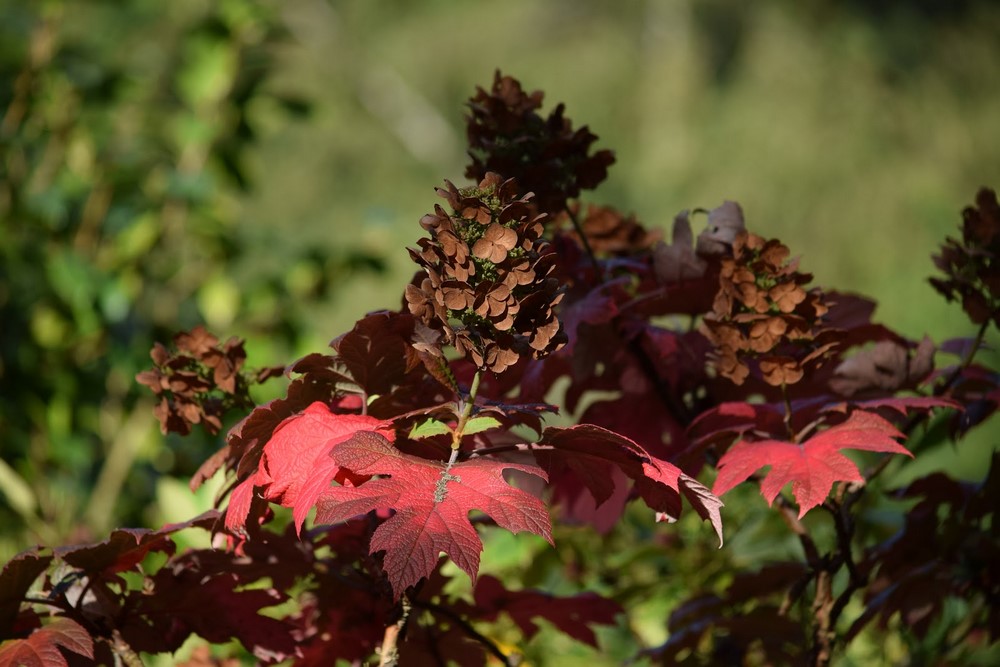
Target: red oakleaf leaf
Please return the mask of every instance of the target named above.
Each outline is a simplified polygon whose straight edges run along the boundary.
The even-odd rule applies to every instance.
[[[616,602],[591,592],[567,597],[558,597],[536,590],[509,591],[497,578],[487,575],[480,580],[475,591],[475,609],[483,620],[494,621],[501,611],[507,613],[529,640],[538,632],[539,628],[533,619],[541,618],[551,623],[568,635],[597,648],[597,639],[589,624],[613,625],[616,614],[623,613],[622,607]]]
[[[280,423],[265,446],[256,473],[245,479],[233,490],[226,516],[226,528],[236,531],[246,522],[255,488],[260,486],[263,497],[286,507],[293,507],[296,526],[299,530],[309,510],[332,480],[343,481],[349,478],[329,455],[334,446],[362,432],[377,432],[390,441],[394,438],[394,432],[386,423],[366,415],[334,414],[323,402],[314,402],[301,413],[286,419]]]
[[[889,409],[905,416],[912,410],[923,411],[928,411],[938,407],[962,410],[963,406],[956,401],[944,397],[918,396],[906,396],[902,397],[891,397],[861,401],[850,401],[837,403],[826,406],[824,410],[830,412],[847,412],[849,406],[866,410]]]
[[[613,479],[608,473],[608,466],[616,466],[634,481],[635,489],[649,507],[657,511],[659,519],[675,519],[680,515],[682,491],[702,519],[710,520],[722,542],[721,501],[695,480],[670,463],[654,456],[636,442],[622,435],[591,424],[581,424],[570,428],[549,427],[544,431],[542,439],[532,450],[541,466],[555,479],[571,472],[586,486],[593,496],[598,506],[610,498],[615,488]]]
[[[296,643],[292,635],[293,626],[285,620],[264,615],[259,610],[287,602],[288,595],[271,587],[247,586],[248,580],[242,576],[240,559],[230,559],[230,572],[213,566],[227,562],[225,556],[215,559],[213,552],[191,551],[171,561],[145,582],[145,590],[131,590],[123,605],[129,611],[120,622],[119,629],[127,644],[136,651],[155,653],[176,651],[193,632],[211,643],[221,644],[235,638],[256,657],[268,665],[286,659],[296,652]],[[282,567],[285,563],[271,563],[271,568]]]
[[[370,543],[371,553],[385,551],[384,567],[397,599],[404,589],[432,573],[442,550],[476,583],[482,544],[468,517],[470,511],[477,509],[486,513],[500,526],[515,533],[523,531],[533,532],[552,542],[550,521],[545,505],[532,495],[508,485],[502,476],[505,469],[518,470],[547,480],[546,472],[535,466],[478,458],[455,464],[449,470],[444,463],[403,454],[376,432],[360,432],[353,438],[334,447],[331,455],[338,464],[358,475],[386,475],[354,487],[344,486],[328,488],[318,501],[316,523],[332,523],[346,520],[373,510],[392,510],[396,513],[376,529]]]
[[[388,311],[381,311],[370,314],[357,322],[352,330],[335,339],[331,344],[357,384],[370,395],[388,393],[411,371],[421,363],[416,351],[409,342],[413,334],[414,320],[412,316]]]
[[[37,630],[25,639],[11,641],[0,648],[0,667],[68,667],[67,660],[60,650],[60,647],[91,659],[94,657],[93,639],[79,623],[67,618],[59,618],[51,623]]]
[[[757,429],[766,432],[778,432],[785,427],[782,411],[776,406],[771,404],[753,404],[741,401],[723,402],[705,411],[695,418],[688,427],[688,432],[696,446],[724,443],[732,440],[734,435],[743,436],[746,432]]]
[[[121,528],[115,529],[108,538],[99,543],[59,547],[54,550],[56,555],[70,565],[92,574],[102,573],[113,574],[132,570],[152,552],[162,552],[172,555],[177,547],[169,536],[174,533],[189,527],[211,528],[219,518],[219,512],[210,510],[188,521],[166,525],[157,530]]]
[[[829,428],[800,443],[766,440],[753,442],[742,440],[733,446],[718,462],[719,473],[712,490],[715,495],[722,495],[749,477],[761,467],[771,466],[771,470],[761,483],[761,493],[770,505],[785,485],[791,481],[793,493],[800,506],[800,518],[810,509],[823,503],[835,481],[865,482],[855,464],[837,450],[848,448],[860,450],[905,454],[912,457],[911,453],[894,439],[906,437],[898,429],[882,417],[870,412],[856,411],[844,422]]]

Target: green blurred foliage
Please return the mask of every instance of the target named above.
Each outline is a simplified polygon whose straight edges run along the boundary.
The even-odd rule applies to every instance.
[[[994,3],[891,2],[842,4],[826,0],[760,2],[627,0],[623,2],[514,0],[487,8],[476,2],[388,2],[293,0],[283,12],[296,44],[282,49],[282,61],[319,109],[314,123],[280,127],[261,147],[271,176],[254,194],[249,220],[255,229],[264,221],[315,240],[335,229],[374,244],[387,244],[396,281],[388,292],[373,281],[356,286],[363,295],[395,303],[398,282],[409,278],[412,267],[402,246],[421,235],[415,223],[436,201],[431,188],[447,177],[460,184],[465,162],[461,107],[476,85],[486,85],[498,67],[532,89],[544,89],[550,106],[563,100],[573,121],[588,124],[619,157],[607,183],[587,198],[636,212],[647,225],[667,227],[677,210],[735,200],[743,204],[751,230],[785,241],[822,285],[869,293],[881,302],[879,316],[908,335],[968,335],[958,309],[945,304],[926,283],[928,257],[960,221],[959,212],[979,186],[1000,183],[1000,126],[994,120],[999,95],[992,84],[1000,70],[1000,12]],[[344,330],[358,315],[343,292],[344,307],[319,313],[328,330]]]
[[[136,372],[149,365],[148,351],[155,340],[169,341],[174,332],[203,321],[216,330],[250,336],[257,362],[281,363],[292,355],[312,303],[357,269],[378,268],[381,260],[342,243],[289,254],[282,266],[238,278],[231,269],[240,260],[267,252],[246,245],[242,202],[254,184],[245,166],[258,137],[252,107],[269,103],[272,115],[284,121],[309,109],[307,103],[275,85],[273,50],[286,36],[272,7],[252,0],[166,5],[139,2],[5,3],[0,9],[0,349],[2,480],[7,503],[0,506],[0,556],[9,556],[26,543],[96,539],[113,525],[142,523],[160,474],[189,475],[218,444],[205,436],[163,445],[150,418],[152,398],[132,381]]]
[[[958,305],[945,303],[926,283],[934,253],[980,185],[1000,186],[1000,8],[990,2],[779,0],[751,4],[728,0],[576,0],[480,2],[334,0],[0,1],[0,563],[30,543],[97,539],[112,525],[182,521],[211,503],[211,491],[183,501],[185,478],[218,444],[207,436],[165,441],[154,428],[151,397],[132,382],[153,343],[202,321],[217,334],[247,337],[251,365],[278,364],[322,347],[370,309],[395,306],[414,269],[404,248],[422,234],[416,220],[434,205],[441,178],[464,182],[462,103],[499,68],[547,94],[547,107],[563,100],[573,121],[590,126],[619,157],[608,182],[589,199],[637,212],[645,225],[666,228],[679,209],[739,201],[752,231],[783,240],[824,287],[859,291],[878,299],[881,320],[911,337],[972,335]],[[614,591],[631,613],[619,628],[602,634],[608,656],[587,655],[592,664],[620,664],[638,644],[655,645],[666,637],[664,617],[695,588],[724,586],[731,571],[799,553],[753,489],[739,489],[726,497],[727,546],[719,552],[693,515],[672,526],[654,525],[638,507],[608,536],[562,527],[557,550],[498,531],[486,536],[483,572],[555,592]],[[903,632],[886,640],[865,636],[854,643],[843,664],[895,663],[927,650]],[[544,630],[525,650],[533,664],[555,664],[560,634]],[[501,625],[487,631],[499,641],[515,642],[517,633]],[[969,476],[984,469],[943,448]],[[866,507],[874,536],[886,512]]]

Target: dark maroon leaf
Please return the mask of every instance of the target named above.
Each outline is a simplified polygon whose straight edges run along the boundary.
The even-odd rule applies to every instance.
[[[54,557],[48,553],[43,553],[37,546],[18,554],[4,565],[3,569],[0,573],[0,640],[10,637],[24,597],[27,592],[39,575],[44,572]]]
[[[634,481],[634,488],[647,504],[663,517],[678,518],[681,509],[680,494],[680,478],[683,472],[671,464],[650,454],[637,443],[624,436],[591,424],[582,424],[568,428],[551,427],[544,430],[541,440],[532,449],[539,463],[554,479],[571,472],[589,489],[598,505],[607,500],[613,491],[608,481],[608,466],[615,466]],[[693,491],[702,485],[688,477],[685,483],[689,488],[688,499],[694,502],[700,516],[712,522],[721,543],[722,539],[722,526],[718,500],[707,491]]]
[[[224,643],[235,637],[260,660],[270,661],[286,659],[294,654],[296,643],[292,636],[292,627],[286,622],[261,615],[259,610],[285,602],[287,596],[273,588],[258,588],[242,590],[246,583],[234,572],[219,572],[203,567],[199,551],[171,561],[151,578],[144,592],[131,592],[126,602],[131,613],[122,621],[121,634],[135,651],[158,652],[175,651],[193,632],[212,643]]]
[[[70,565],[90,573],[114,574],[134,569],[150,552],[162,552],[173,554],[176,548],[169,536],[177,531],[192,527],[210,528],[220,521],[220,514],[213,509],[186,522],[168,525],[158,530],[138,529],[115,529],[107,540],[97,544],[60,547],[55,550],[55,555]]]
[[[533,590],[511,591],[505,588],[499,580],[491,576],[483,576],[475,587],[475,603],[484,620],[494,620],[502,612],[508,614],[521,629],[527,639],[531,638],[540,630],[534,620],[541,618],[553,624],[563,632],[577,640],[597,648],[597,639],[589,624],[612,625],[616,615],[624,611],[618,603],[593,593],[587,593],[566,597],[560,597]]]
[[[392,390],[393,386],[401,383],[406,375],[422,362],[410,341],[413,335],[414,319],[411,315],[382,311],[359,320],[351,331],[335,339],[331,344],[357,384],[369,395],[383,394]]]

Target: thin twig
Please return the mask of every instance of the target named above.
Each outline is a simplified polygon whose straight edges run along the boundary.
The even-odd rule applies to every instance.
[[[777,501],[782,517],[793,533],[797,535],[803,547],[809,565],[815,569],[820,569],[822,559],[814,541],[809,533],[797,516],[791,503],[784,496],[779,494],[777,497]]]
[[[598,283],[604,283],[604,272],[591,246],[575,213],[567,204],[564,209],[570,219],[596,274]]]
[[[444,616],[454,623],[473,639],[480,643],[506,667],[514,667],[515,663],[491,640],[477,631],[469,622],[452,610],[434,603],[415,600],[412,606]]]
[[[791,441],[795,441],[795,433],[792,424],[793,411],[786,384],[783,381],[781,385],[781,390],[785,411],[784,422],[788,436]]]

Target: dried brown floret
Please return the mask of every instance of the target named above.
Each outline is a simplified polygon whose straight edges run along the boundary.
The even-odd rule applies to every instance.
[[[715,345],[715,366],[719,374],[740,385],[749,375],[754,361],[764,382],[777,386],[798,382],[809,369],[819,365],[836,343],[825,341],[822,317],[828,309],[819,290],[806,291],[803,287],[812,277],[797,271],[797,262],[789,259],[789,249],[776,240],[768,240],[741,230],[733,239],[731,256],[721,259],[719,288],[713,303],[713,310],[703,321],[701,330]]]
[[[933,257],[935,265],[946,275],[946,279],[930,278],[931,284],[949,300],[960,300],[967,315],[975,324],[983,324],[991,320],[1000,328],[1000,204],[994,191],[983,187],[976,195],[976,204],[963,210],[962,241],[951,238],[947,239],[939,254]]]
[[[554,268],[554,256],[542,236],[544,216],[534,214],[530,194],[519,198],[516,181],[490,173],[475,188],[459,189],[449,182],[437,191],[453,210],[449,215],[440,207],[420,220],[431,236],[418,241],[419,250],[410,249],[411,258],[424,269],[424,276],[407,287],[405,304],[422,326],[421,345],[428,346],[427,329],[439,332],[438,344],[450,344],[479,367],[500,373],[525,355],[536,358],[558,349],[563,340],[553,306],[562,298],[559,282],[549,277]]]
[[[220,346],[218,338],[199,326],[188,332],[181,332],[174,337],[175,353],[157,342],[150,353],[155,367],[135,375],[138,382],[148,387],[161,398],[154,411],[163,432],[189,433],[193,424],[201,424],[211,435],[220,432],[224,412],[231,408],[252,405],[248,392],[249,382],[262,382],[279,374],[282,369],[265,368],[245,376],[242,372],[246,354],[242,340],[233,337]]]
[[[598,138],[585,127],[574,130],[561,104],[544,119],[538,112],[544,96],[540,91],[526,93],[518,81],[497,71],[490,91],[479,88],[468,104],[470,111],[467,117],[467,135],[472,163],[466,168],[466,176],[475,180],[486,179],[491,172],[515,178],[522,191],[535,193],[533,204],[537,211],[554,215],[564,210],[568,199],[578,197],[581,189],[593,189],[607,177],[607,169],[616,160],[610,150],[589,151]],[[464,217],[468,217],[457,196],[453,194],[448,203]]]

